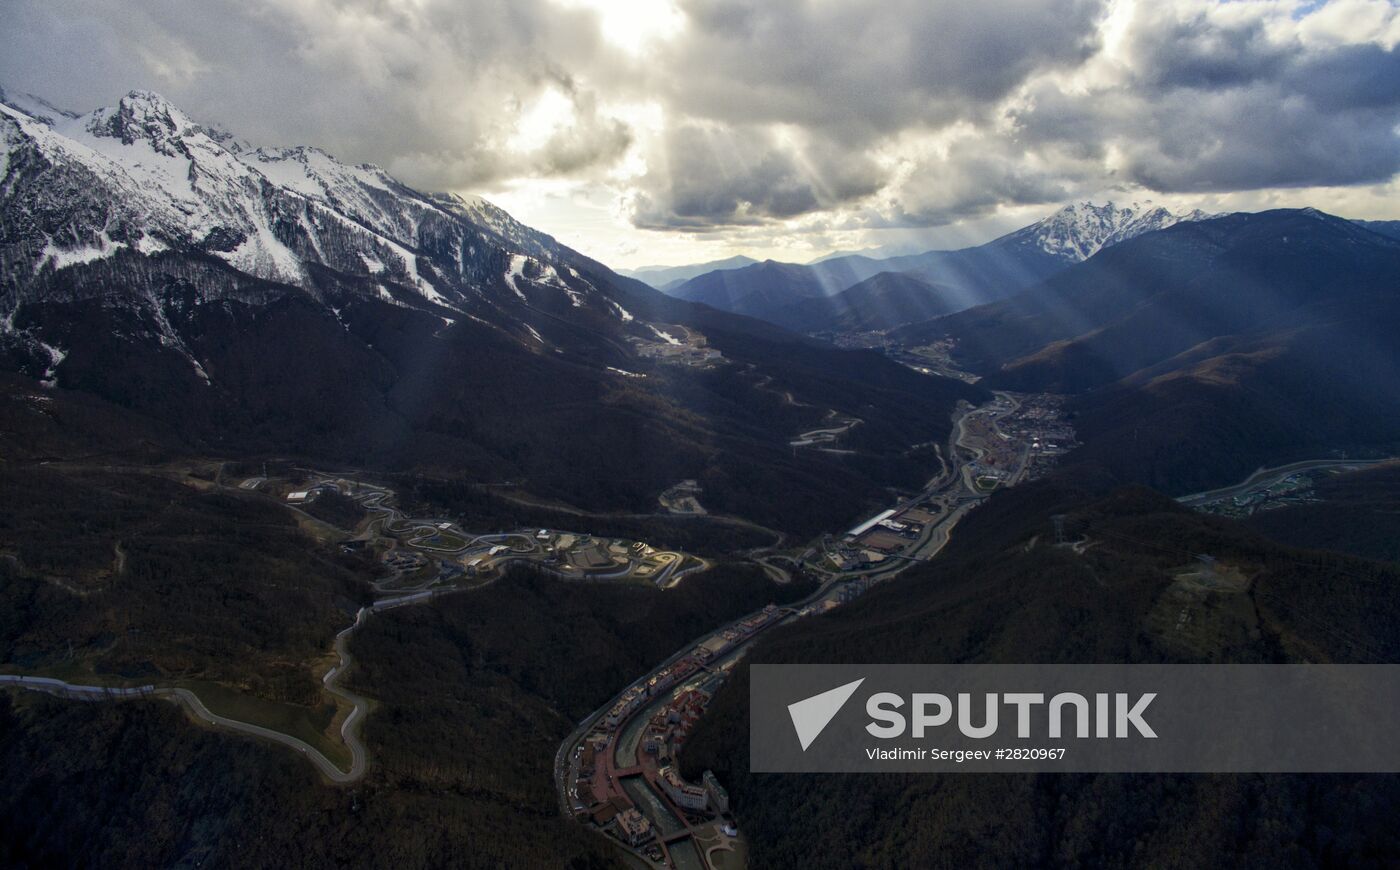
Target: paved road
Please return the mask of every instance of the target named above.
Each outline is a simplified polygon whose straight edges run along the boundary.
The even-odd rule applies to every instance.
[[[1343,460],[1329,459],[1305,460],[1278,467],[1258,470],[1240,483],[1222,488],[1178,497],[1177,502],[1187,506],[1194,506],[1235,496],[1277,481],[1296,473],[1325,468],[1344,467],[1364,467],[1396,461],[1396,457],[1368,460]]]
[[[215,714],[190,690],[177,687],[159,687],[152,685],[130,688],[119,688],[73,684],[51,678],[17,675],[0,675],[0,684],[86,701],[109,701],[154,698],[169,699],[185,707],[199,720],[210,725],[270,740],[296,750],[307,758],[331,781],[343,784],[356,781],[364,775],[366,764],[364,750],[353,730],[363,709],[357,706],[347,718],[341,732],[351,749],[353,760],[349,771],[342,771],[316,748],[293,736],[250,723]]]
[[[340,660],[321,678],[326,691],[350,704],[350,711],[342,722],[338,733],[352,756],[349,770],[343,770],[313,746],[294,736],[255,724],[220,715],[211,711],[193,691],[182,687],[166,687],[151,685],[125,688],[75,684],[52,678],[22,675],[0,674],[0,684],[87,701],[108,701],[159,698],[171,700],[185,707],[199,720],[210,725],[266,739],[288,747],[302,754],[315,765],[329,781],[339,784],[350,784],[363,778],[368,766],[368,755],[359,734],[360,725],[368,711],[369,703],[366,699],[341,687],[339,683],[353,661],[348,649],[349,638],[361,627],[372,613],[422,603],[453,590],[437,590],[383,600],[359,610],[353,623],[337,634],[333,647]]]
[[[1010,407],[999,411],[989,406],[969,409],[955,416],[948,447],[949,462],[944,462],[944,473],[928,482],[922,492],[896,506],[896,514],[941,495],[947,496],[947,512],[937,521],[926,526],[907,557],[891,561],[890,565],[864,570],[857,573],[882,579],[900,573],[916,561],[926,561],[937,555],[949,541],[953,529],[969,511],[990,495],[976,489],[967,472],[970,465],[960,460],[957,448],[962,445],[966,421],[973,416],[989,414],[998,420],[1020,408],[1020,402],[1007,393],[995,392],[995,396],[1010,403]],[[1030,453],[1028,447],[1023,456],[1023,464],[1014,477],[1014,482],[1020,482]],[[979,459],[983,452],[978,448],[966,447],[975,452]]]
[[[0,684],[88,701],[123,700],[162,698],[181,704],[199,720],[213,726],[266,739],[288,747],[303,755],[316,766],[327,779],[338,784],[354,783],[364,777],[368,764],[368,755],[359,734],[359,728],[370,707],[368,700],[341,687],[340,682],[354,660],[348,649],[349,639],[365,622],[371,613],[422,603],[451,590],[443,589],[383,599],[357,612],[354,622],[336,635],[333,647],[339,661],[322,678],[323,685],[329,693],[350,705],[350,710],[342,721],[339,734],[351,756],[350,768],[343,770],[316,748],[297,737],[252,723],[216,714],[192,691],[186,688],[149,685],[125,688],[75,684],[53,678],[22,675],[0,674]],[[392,519],[398,514],[397,510],[379,504],[389,492],[385,491],[371,508]]]

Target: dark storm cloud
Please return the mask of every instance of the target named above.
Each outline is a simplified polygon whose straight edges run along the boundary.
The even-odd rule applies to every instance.
[[[864,162],[863,184],[851,197],[817,196],[823,171],[795,172],[796,150],[747,149],[761,170],[720,172],[709,152],[689,152],[670,143],[664,167],[645,178],[631,213],[639,226],[703,229],[841,208],[871,191],[866,225],[930,226],[983,215],[1003,207],[1042,203],[1117,188],[1145,187],[1160,193],[1223,192],[1278,187],[1350,185],[1384,181],[1400,170],[1397,101],[1400,96],[1400,63],[1396,50],[1372,43],[1306,42],[1292,9],[1278,3],[1231,7],[1191,1],[1122,4],[1122,44],[1112,57],[1093,55],[1103,49],[1103,7],[1088,3],[813,3],[785,0],[754,4],[725,0],[695,0],[686,5],[693,28],[671,52],[660,76],[670,107],[735,125],[794,125],[826,144],[828,168]],[[933,149],[919,144],[920,133],[943,142]]]
[[[981,119],[1033,72],[1080,64],[1097,46],[1096,20],[1103,10],[1099,0],[997,0],[976,4],[903,0],[896,2],[813,3],[793,0],[748,3],[735,0],[694,0],[684,4],[690,30],[669,50],[656,87],[674,111],[710,120],[710,129],[684,128],[670,132],[629,203],[633,222],[644,227],[697,230],[766,222],[841,207],[878,192],[891,181],[897,162],[872,159],[884,139],[910,129],[930,130],[964,119]],[[784,144],[763,133],[761,125],[798,128],[805,134]],[[715,133],[716,120],[732,128]]]
[[[1151,121],[1146,136],[1136,140],[1124,138],[1124,175],[1130,180],[1159,191],[1213,192],[1299,186],[1339,186],[1384,181],[1400,170],[1400,143],[1395,134],[1396,117],[1393,111],[1350,111],[1317,104],[1304,95],[1266,84],[1237,91],[1193,95],[1174,93],[1160,98],[1144,116]]]
[[[1098,0],[985,0],[975,3],[920,0],[868,0],[840,3],[795,0],[690,0],[683,5],[692,25],[680,44],[669,52],[662,78],[671,104],[688,112],[735,123],[781,122],[825,129],[829,135],[855,138],[981,114],[1037,70],[1080,63],[1091,54],[1098,41],[1095,23],[1104,5]]]
[[[1045,162],[1037,156],[1027,155],[1008,142],[971,139],[955,143],[942,158],[923,161],[909,179],[901,185],[885,220],[885,226],[937,226],[989,214],[1001,207],[1064,201],[1077,193],[1069,177],[1080,174],[1070,168],[1078,164],[1068,155],[1062,155],[1054,173],[1044,171]]]
[[[1205,8],[1183,13],[1166,4],[1154,9],[1140,7],[1142,13],[1134,16],[1133,26],[1128,35],[1126,54],[1131,58],[1136,81],[1140,87],[1159,90],[1181,87],[1211,90],[1233,87],[1276,75],[1286,64],[1290,53],[1287,47],[1275,43],[1267,36],[1265,19],[1259,18],[1221,25],[1213,21]]]
[[[1387,50],[1375,45],[1340,46],[1310,59],[1290,77],[1300,91],[1317,103],[1339,110],[1376,109],[1393,111],[1400,103],[1400,52],[1393,48]]]
[[[1400,53],[1374,44],[1309,45],[1299,39],[1267,34],[1278,23],[1262,17],[1216,21],[1200,10],[1185,13],[1160,5],[1134,16],[1126,45],[1129,64],[1121,77],[1090,93],[1067,92],[1051,80],[1031,87],[1025,107],[1012,110],[1018,138],[1033,150],[1070,142],[1099,142],[1122,156],[1113,170],[1118,181],[1165,192],[1222,192],[1277,187],[1356,185],[1387,180],[1400,170]]]
[[[654,164],[629,200],[629,212],[634,225],[657,229],[706,230],[725,225],[754,225],[836,207],[873,194],[887,182],[885,172],[858,150],[850,153],[821,141],[799,144],[781,140],[761,128],[688,124],[668,130]]]

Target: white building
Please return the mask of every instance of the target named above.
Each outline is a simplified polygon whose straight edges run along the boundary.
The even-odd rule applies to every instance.
[[[892,509],[882,512],[864,522],[847,532],[847,537],[857,537],[883,521],[895,515],[896,510]]]
[[[659,770],[659,780],[663,790],[676,805],[684,809],[702,811],[707,808],[709,798],[705,789],[685,782],[674,768],[668,765]]]

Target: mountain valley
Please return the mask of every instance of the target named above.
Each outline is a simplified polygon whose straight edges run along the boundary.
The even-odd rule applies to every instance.
[[[0,91],[0,589],[0,862],[8,866],[417,866],[598,868],[1172,866],[1388,866],[1399,853],[1400,780],[1393,774],[773,774],[750,769],[750,665],[788,663],[1378,664],[1400,656],[1400,389],[1400,246],[1394,221],[1352,221],[1310,208],[1217,214],[1144,202],[1073,202],[980,246],[880,257],[875,247],[798,264],[737,254],[699,264],[615,270],[473,195],[419,191],[374,165],[345,163],[316,147],[260,147],[195,119],[156,92],[136,89],[108,108],[72,113],[31,95]]]

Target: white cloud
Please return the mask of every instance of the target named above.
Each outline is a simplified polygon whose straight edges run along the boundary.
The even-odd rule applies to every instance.
[[[671,0],[555,0],[562,8],[586,8],[597,14],[602,35],[611,45],[636,56],[655,54],[665,48],[668,41],[682,32],[686,24],[685,16]]]

